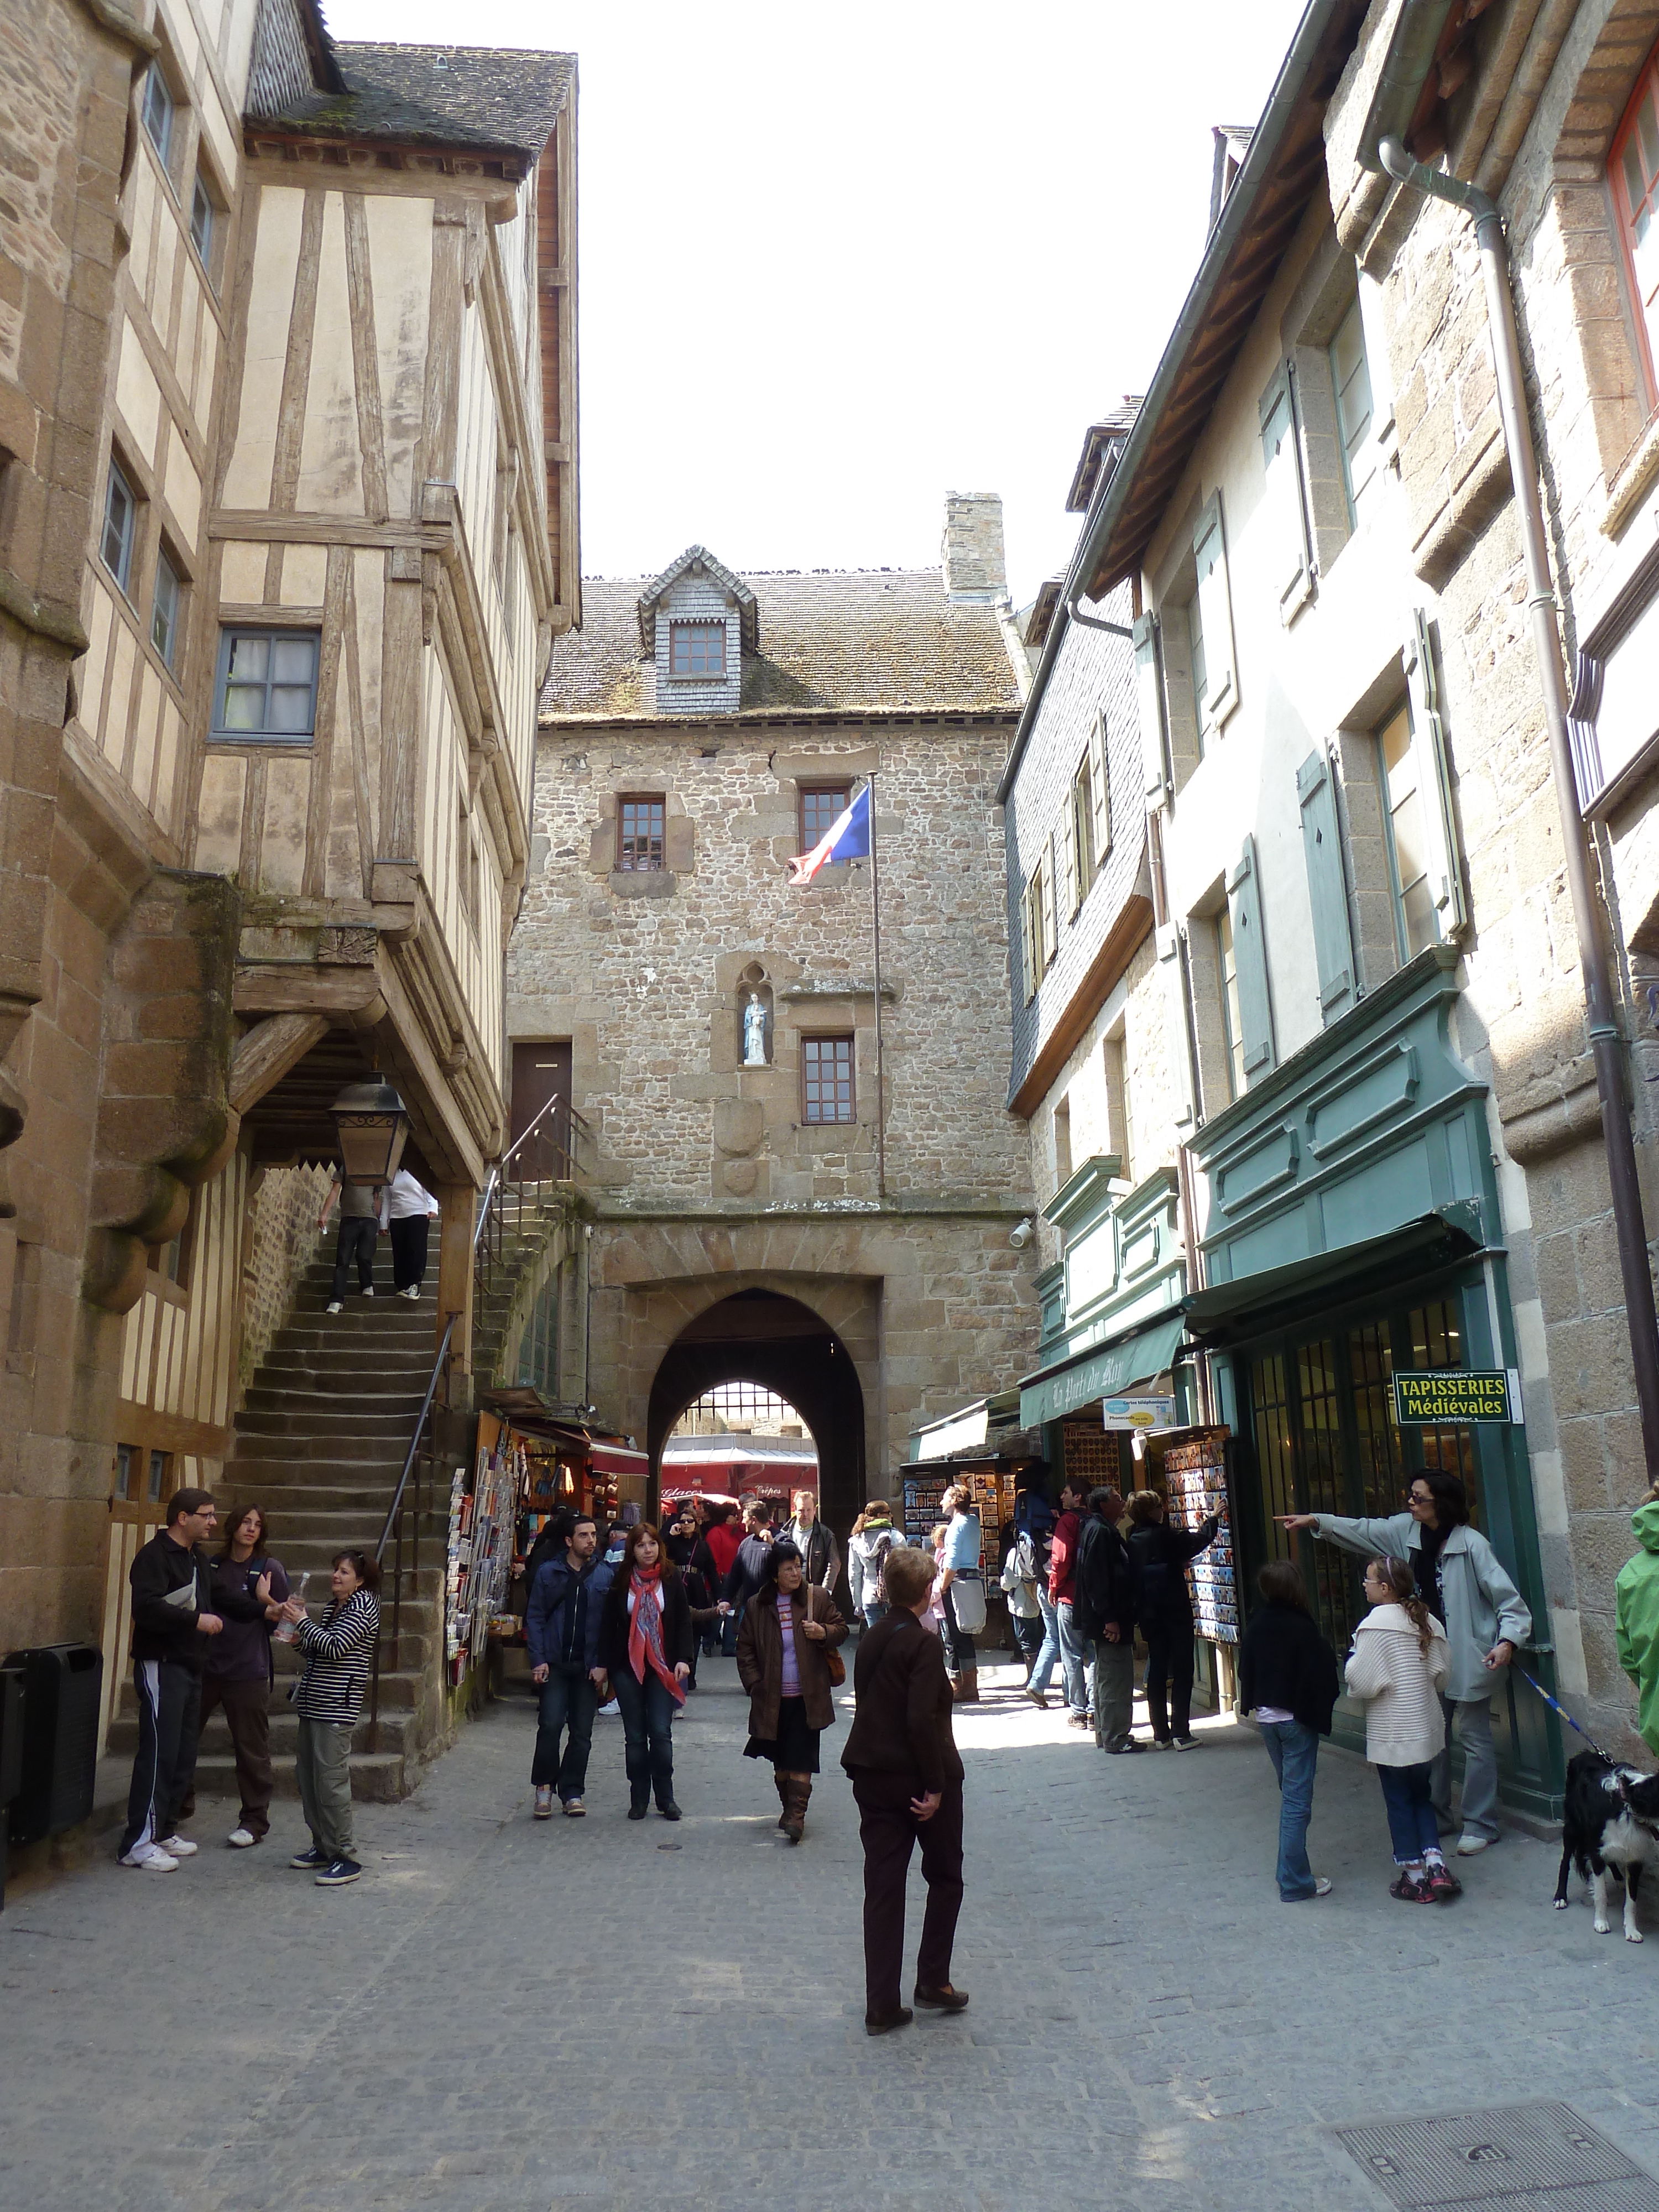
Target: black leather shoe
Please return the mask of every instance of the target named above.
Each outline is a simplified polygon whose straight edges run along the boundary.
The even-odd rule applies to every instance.
[[[914,2014],[909,2008],[900,2006],[890,2011],[875,2014],[866,2014],[866,2033],[871,2036],[878,2036],[912,2023]]]
[[[647,1817],[647,1805],[644,1803],[630,1804],[628,1814],[629,1820],[635,1821],[643,1820]]]
[[[672,1821],[678,1821],[683,1817],[681,1808],[672,1799],[668,1803],[659,1806],[659,1810],[662,1817]]]
[[[969,2001],[969,1993],[948,1984],[938,1989],[928,1989],[918,1984],[913,1991],[913,2002],[919,2007],[949,2013],[959,2012],[967,2007]]]

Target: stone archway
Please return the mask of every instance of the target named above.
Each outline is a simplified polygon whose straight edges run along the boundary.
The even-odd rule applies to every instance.
[[[728,1381],[758,1382],[791,1402],[812,1433],[818,1453],[822,1516],[843,1540],[865,1498],[865,1403],[855,1361],[835,1329],[800,1298],[758,1285],[719,1297],[685,1327],[665,1352],[652,1382],[646,1437],[655,1479],[663,1444],[678,1417],[702,1394]]]

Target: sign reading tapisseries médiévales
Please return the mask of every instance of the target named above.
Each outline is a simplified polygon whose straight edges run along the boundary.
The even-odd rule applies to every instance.
[[[1510,1423],[1516,1419],[1509,1375],[1504,1370],[1447,1370],[1395,1372],[1393,1378],[1397,1425],[1431,1425],[1482,1423]]]

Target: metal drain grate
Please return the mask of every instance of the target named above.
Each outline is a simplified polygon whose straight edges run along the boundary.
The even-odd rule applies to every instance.
[[[1659,2212],[1659,2185],[1563,2103],[1499,2108],[1337,2130],[1338,2136],[1355,2160],[1403,2212],[1429,2212],[1429,2208],[1457,2208],[1457,2212]]]

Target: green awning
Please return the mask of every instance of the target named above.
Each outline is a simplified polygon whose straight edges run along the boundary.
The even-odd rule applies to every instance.
[[[1033,1429],[1104,1396],[1116,1395],[1167,1370],[1185,1334],[1184,1316],[1179,1311],[1109,1343],[1096,1346],[1021,1381],[1020,1419],[1022,1428]]]
[[[1289,1310],[1328,1303],[1360,1287],[1380,1291],[1398,1281],[1443,1267],[1483,1249],[1481,1208],[1476,1200],[1457,1200],[1373,1237],[1209,1285],[1185,1299],[1186,1318],[1194,1335],[1211,1344],[1258,1334]]]

